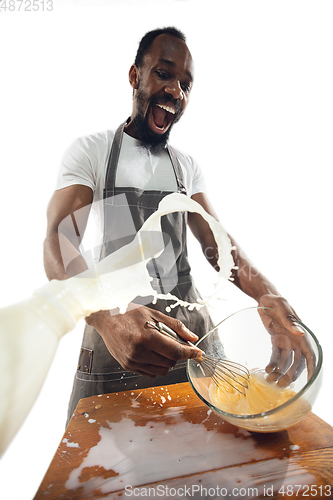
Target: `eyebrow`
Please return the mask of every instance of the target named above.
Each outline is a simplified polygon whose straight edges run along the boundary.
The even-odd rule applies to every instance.
[[[171,67],[175,67],[176,66],[175,62],[164,58],[159,58],[159,62],[165,63]],[[193,76],[191,72],[187,70],[186,73],[189,78],[193,81]]]

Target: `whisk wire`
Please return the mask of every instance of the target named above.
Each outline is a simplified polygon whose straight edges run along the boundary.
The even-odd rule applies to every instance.
[[[232,361],[225,358],[219,359],[214,358],[208,355],[204,355],[196,361],[201,362],[201,363],[218,387],[223,387],[223,382],[228,384],[241,394],[245,394],[245,390],[249,388],[249,378],[250,374],[247,368],[240,364]]]
[[[211,356],[203,352],[202,356],[200,358],[196,358],[195,361],[202,366],[211,377],[215,384],[219,387],[223,387],[223,382],[227,383],[238,392],[244,395],[249,386],[249,382],[250,372],[246,367],[236,362],[223,358],[219,359]],[[162,333],[172,338],[182,344],[193,346],[195,345],[190,342],[186,341],[179,336],[175,331],[153,318],[151,318],[154,322],[147,321],[147,323],[155,328]]]

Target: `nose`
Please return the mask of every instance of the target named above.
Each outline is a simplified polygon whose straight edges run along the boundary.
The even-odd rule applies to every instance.
[[[178,80],[173,80],[173,81],[167,84],[164,89],[166,93],[170,94],[175,100],[180,99],[178,100],[183,100],[184,98],[184,93],[181,87],[180,81]]]

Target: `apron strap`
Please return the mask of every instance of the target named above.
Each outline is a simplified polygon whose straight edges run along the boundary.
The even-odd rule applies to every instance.
[[[105,179],[104,198],[108,197],[109,199],[108,204],[113,204],[115,184],[116,172],[117,167],[120,154],[124,128],[128,122],[130,118],[128,118],[125,122],[120,125],[116,131],[112,144],[111,150],[108,161],[106,175]]]
[[[181,166],[178,158],[176,154],[175,150],[172,146],[168,145],[167,147],[170,158],[172,163],[176,178],[178,187],[178,192],[186,195],[186,190],[183,179],[183,174]]]
[[[115,186],[116,172],[121,148],[124,129],[125,125],[129,122],[130,118],[129,118],[117,128],[113,141],[108,161],[105,180],[104,199],[108,198],[107,204],[113,205]],[[178,158],[175,149],[169,145],[166,145],[173,168],[175,174],[178,190],[179,193],[186,194],[186,189],[184,183],[182,169]]]

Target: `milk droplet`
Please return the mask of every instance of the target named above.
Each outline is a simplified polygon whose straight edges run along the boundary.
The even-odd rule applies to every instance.
[[[61,441],[64,443],[66,443],[66,446],[72,448],[78,448],[79,446],[79,444],[74,442],[70,442],[67,438],[65,438]]]

